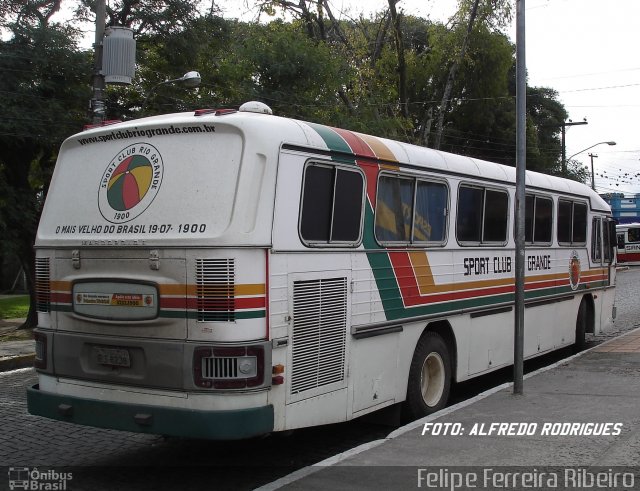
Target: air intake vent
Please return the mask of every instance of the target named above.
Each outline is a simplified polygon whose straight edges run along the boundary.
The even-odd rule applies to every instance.
[[[201,322],[235,322],[235,268],[233,259],[196,259],[196,266],[197,320]]]
[[[50,303],[51,299],[50,286],[50,258],[36,258],[35,271],[36,308],[36,312],[48,313],[51,309]]]
[[[293,295],[293,315],[292,370],[291,393],[295,394],[344,380],[347,312],[347,278],[334,278],[294,282]]]

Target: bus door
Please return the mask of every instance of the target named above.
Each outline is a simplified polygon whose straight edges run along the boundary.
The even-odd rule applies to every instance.
[[[613,266],[613,260],[615,256],[614,252],[615,244],[613,241],[615,226],[614,222],[605,218],[594,217],[592,223],[591,257],[592,265],[596,268],[601,268],[604,272],[604,286],[608,286],[612,284]]]

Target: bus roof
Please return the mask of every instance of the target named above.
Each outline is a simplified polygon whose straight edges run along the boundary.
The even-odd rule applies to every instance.
[[[469,157],[449,153],[415,145],[313,123],[248,111],[239,111],[219,110],[178,113],[149,117],[91,129],[69,138],[78,141],[104,141],[105,136],[133,130],[140,136],[156,128],[178,127],[222,124],[236,126],[248,137],[259,140],[268,145],[276,143],[281,146],[341,155],[355,159],[372,159],[393,165],[413,166],[420,169],[478,179],[515,183],[516,168]],[[584,197],[590,200],[591,209],[610,212],[610,207],[597,193],[583,183],[532,171],[526,171],[526,184],[528,188]]]

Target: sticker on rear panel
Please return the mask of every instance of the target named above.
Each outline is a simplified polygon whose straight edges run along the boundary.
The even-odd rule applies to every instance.
[[[137,143],[129,146],[120,151],[108,164],[101,178],[99,190],[99,210],[103,217],[111,223],[124,223],[132,220],[139,216],[151,205],[161,186],[163,175],[163,163],[161,155],[155,147],[146,143]]]
[[[84,292],[76,294],[75,301],[76,305],[98,305],[109,306],[132,307],[155,307],[155,301],[154,295],[144,294],[118,293],[103,293]]]

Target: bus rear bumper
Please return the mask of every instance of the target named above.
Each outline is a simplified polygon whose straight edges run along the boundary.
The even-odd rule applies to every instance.
[[[27,389],[28,412],[33,415],[41,416],[56,420],[94,427],[134,432],[193,438],[220,440],[237,440],[267,434],[273,431],[274,421],[274,412],[272,404],[260,407],[232,410],[215,410],[209,411],[126,403],[83,398],[44,392],[37,385]]]

